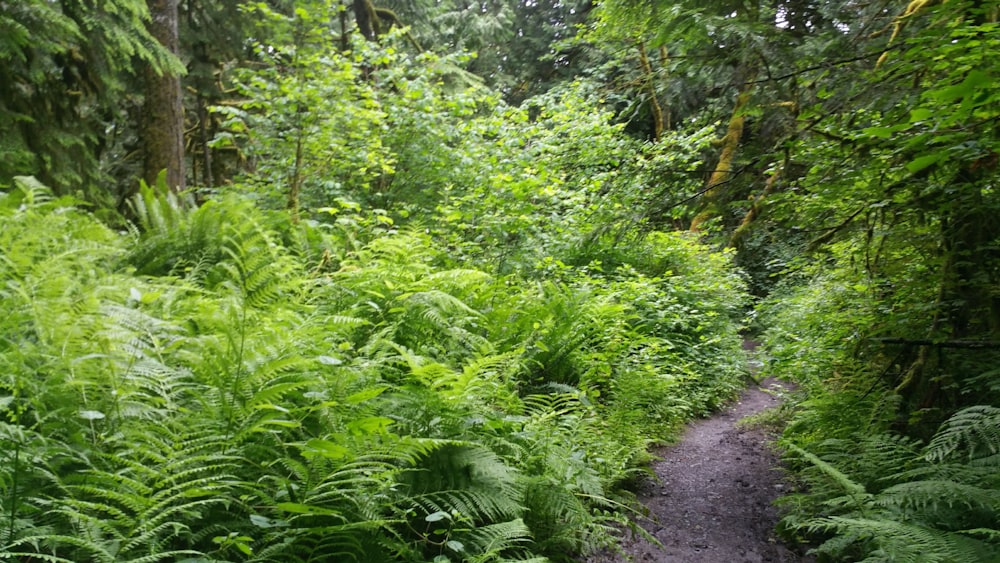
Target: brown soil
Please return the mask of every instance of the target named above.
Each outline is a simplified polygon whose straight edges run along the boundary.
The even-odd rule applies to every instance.
[[[652,465],[657,479],[649,481],[639,493],[639,502],[648,509],[648,516],[639,522],[644,529],[662,543],[662,547],[643,538],[625,537],[621,544],[621,553],[604,553],[584,559],[586,563],[651,562],[674,563],[740,563],[813,561],[780,544],[772,532],[780,514],[772,503],[787,488],[776,455],[768,445],[773,437],[760,428],[736,425],[741,419],[780,404],[779,393],[789,385],[773,380],[765,380],[759,387],[753,386],[726,410],[712,417],[691,424],[678,444],[655,451],[659,460]]]

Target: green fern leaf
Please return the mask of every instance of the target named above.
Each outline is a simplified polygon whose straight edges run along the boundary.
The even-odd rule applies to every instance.
[[[940,428],[928,445],[925,456],[928,461],[940,461],[962,452],[967,461],[1000,453],[1000,408],[984,405],[978,405],[961,410],[946,421]]]

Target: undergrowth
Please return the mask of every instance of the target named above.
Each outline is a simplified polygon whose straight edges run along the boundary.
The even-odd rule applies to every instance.
[[[995,354],[989,350],[937,351],[934,358],[939,380],[951,382],[944,389],[959,399],[949,413],[941,409],[902,410],[898,386],[908,371],[907,348],[881,345],[871,334],[913,334],[921,325],[921,317],[907,302],[925,299],[927,288],[916,284],[901,285],[897,296],[858,281],[851,268],[824,263],[810,275],[784,287],[760,307],[767,329],[764,334],[767,373],[795,379],[807,393],[788,408],[782,445],[787,461],[803,488],[780,501],[788,512],[778,527],[786,538],[811,544],[820,561],[913,562],[975,562],[1000,560],[1000,409],[996,408]],[[892,298],[904,305],[891,309],[885,304]]]
[[[564,561],[612,543],[629,518],[631,497],[623,487],[643,470],[648,445],[732,395],[743,376],[736,323],[744,291],[727,260],[678,235],[656,234],[608,273],[598,263],[575,269],[552,260],[529,272],[496,275],[453,261],[423,229],[347,228],[344,223],[291,222],[285,214],[262,212],[240,197],[219,198],[200,205],[144,188],[134,201],[136,227],[124,233],[107,229],[70,199],[56,199],[31,179],[22,179],[0,201],[0,559],[43,561]]]

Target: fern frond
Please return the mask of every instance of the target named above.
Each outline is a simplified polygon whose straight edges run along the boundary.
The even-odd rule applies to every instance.
[[[57,548],[61,546],[69,546],[82,550],[96,561],[111,563],[115,562],[115,555],[97,542],[78,537],[59,534],[48,534],[37,536],[26,536],[9,543],[4,549],[10,549],[27,544],[32,545],[44,545],[50,548]],[[54,556],[52,560],[65,561]],[[35,553],[29,553],[28,557],[34,557]]]
[[[576,532],[586,527],[592,520],[590,510],[580,497],[546,477],[532,477],[525,482],[524,500],[527,510],[525,518],[534,536],[540,540],[542,549],[547,552],[557,552],[561,550],[580,551],[582,547]]]
[[[195,208],[193,198],[187,196],[183,198],[172,191],[158,186],[150,186],[140,179],[140,186],[138,192],[129,200],[129,205],[142,230],[147,233],[162,235],[179,228],[188,217],[190,210]]]
[[[1000,514],[1000,490],[983,488],[945,479],[916,481],[898,484],[884,490],[874,500],[875,505],[902,511],[936,511],[942,508],[988,509]]]
[[[974,537],[981,537],[993,544],[1000,544],[1000,530],[987,528],[973,528],[975,529],[960,530],[955,533],[957,533]]]
[[[493,278],[490,275],[479,270],[461,269],[452,269],[432,272],[414,284],[414,289],[418,291],[444,291],[450,294],[469,292],[481,287]]]
[[[465,560],[472,562],[483,561],[481,562],[494,561],[503,554],[525,546],[532,541],[531,532],[522,519],[518,518],[513,520],[477,527],[464,534],[456,535],[456,539],[464,544]]]
[[[1000,408],[984,405],[978,405],[963,409],[952,416],[941,426],[927,447],[925,456],[928,461],[941,461],[949,457],[961,454],[967,460],[982,458],[1000,453]]]
[[[444,443],[417,459],[416,466],[401,473],[399,481],[404,487],[405,494],[400,501],[402,505],[418,506],[424,514],[456,511],[478,522],[494,522],[505,521],[518,516],[522,509],[515,471],[509,467],[494,453],[479,446],[454,442]]]
[[[193,550],[166,550],[144,556],[131,558],[126,561],[129,563],[155,563],[161,561],[179,561],[181,556],[187,556],[190,558],[204,558],[204,553]]]
[[[809,462],[818,469],[827,477],[843,490],[853,499],[860,509],[865,503],[871,499],[871,495],[867,492],[863,486],[853,481],[850,477],[843,473],[831,464],[821,459],[817,456],[795,445],[789,444],[788,449],[797,454]]]
[[[73,560],[67,559],[42,553],[32,552],[17,552],[0,550],[0,560],[23,561],[30,561],[37,560],[52,563],[77,563]]]
[[[844,543],[872,542],[883,555],[878,560],[905,562],[945,563],[959,561],[989,561],[990,551],[997,552],[981,542],[955,534],[916,525],[885,519],[853,518],[833,516],[810,521],[805,527],[814,532],[835,532],[841,537],[817,548],[815,552],[836,554],[844,549]]]

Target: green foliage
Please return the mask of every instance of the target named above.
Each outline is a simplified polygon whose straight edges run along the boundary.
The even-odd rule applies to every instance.
[[[870,339],[873,334],[907,334],[926,317],[934,288],[928,285],[923,263],[913,262],[896,274],[913,282],[892,293],[876,282],[860,283],[849,259],[835,259],[840,254],[853,257],[857,247],[846,241],[832,246],[830,260],[800,269],[758,309],[765,327],[766,373],[794,377],[808,394],[794,406],[783,437],[796,472],[806,483],[808,491],[782,500],[790,511],[781,526],[787,537],[820,544],[816,551],[835,560],[908,561],[981,561],[998,557],[994,531],[998,526],[996,466],[996,408],[973,405],[953,415],[938,427],[933,412],[915,413],[908,421],[911,435],[926,432],[930,439],[925,447],[915,439],[882,432],[902,426],[898,415],[901,399],[894,391],[910,369],[907,347],[885,347]],[[981,362],[990,352],[939,350],[936,355],[954,378],[967,381],[962,396],[991,397],[989,367]],[[960,353],[967,361],[952,363],[949,359]]]
[[[564,2],[551,1],[531,2],[516,0],[490,3],[474,10],[459,2],[422,2],[414,0],[386,0],[375,5],[393,8],[424,48],[436,52],[467,52],[475,55],[458,62],[458,66],[503,95],[509,103],[516,104],[573,77],[587,66],[589,58],[585,52],[564,47],[587,16],[592,6],[580,1]]]
[[[594,110],[601,107],[600,94],[579,81],[530,100],[517,109],[497,104],[491,113],[472,120],[462,130],[460,167],[443,179],[445,187],[434,211],[436,234],[445,239],[459,259],[471,260],[499,274],[529,269],[554,260],[573,266],[585,266],[596,258],[615,268],[625,260],[613,256],[628,244],[640,244],[643,233],[670,225],[670,193],[680,184],[689,182],[691,171],[697,168],[698,151],[708,143],[708,129],[679,135],[654,146],[625,137],[622,126],[613,124],[611,112]],[[637,254],[627,260],[640,260]]]
[[[299,8],[287,15],[259,3],[248,5],[247,10],[260,18],[259,29],[264,36],[253,46],[260,64],[252,69],[236,69],[234,78],[241,101],[213,108],[225,120],[213,143],[215,148],[234,147],[239,149],[249,171],[240,181],[244,190],[257,195],[267,207],[321,207],[352,189],[368,188],[378,176],[392,172],[392,158],[381,145],[380,130],[387,119],[373,85],[363,80],[364,66],[388,63],[383,54],[367,54],[360,43],[357,65],[352,54],[334,51],[328,10]]]
[[[137,73],[146,64],[162,72],[183,72],[182,64],[161,46],[145,27],[150,14],[144,0],[82,1],[64,1],[26,0],[0,5],[0,65],[3,69],[0,93],[0,185],[9,185],[15,175],[36,175],[63,194],[80,193],[103,203],[116,203],[101,190],[100,182],[105,181],[102,159],[113,122],[122,115]]]
[[[357,206],[341,206],[339,224],[293,223],[288,216],[259,210],[244,198],[229,196],[201,204],[144,186],[132,203],[138,226],[119,234],[29,178],[18,178],[18,188],[0,198],[0,274],[2,285],[0,412],[0,557],[63,561],[284,561],[326,559],[369,561],[558,561],[611,543],[627,520],[629,496],[622,488],[642,469],[648,444],[730,393],[740,375],[731,361],[701,362],[733,345],[741,287],[727,262],[683,237],[659,234],[646,238],[644,256],[663,271],[648,279],[623,266],[613,274],[561,267],[557,280],[541,283],[516,274],[498,278],[477,269],[458,268],[429,233],[371,227]]]
[[[805,395],[789,413],[785,441],[810,490],[791,499],[786,531],[821,542],[820,554],[852,560],[987,560],[997,557],[998,351],[997,115],[998,12],[992,2],[913,2],[900,18],[880,3],[604,2],[579,38],[569,39],[589,4],[510,1],[471,10],[447,2],[391,4],[413,28],[365,42],[352,31],[346,4],[333,2],[182,3],[183,62],[190,72],[187,139],[204,190],[189,196],[143,186],[131,203],[135,226],[117,234],[25,174],[36,174],[57,190],[122,207],[134,153],[135,73],[144,64],[166,73],[185,70],[146,32],[147,4],[138,0],[0,2],[0,186],[0,310],[0,558],[58,561],[254,560],[485,561],[564,559],[611,542],[631,499],[622,489],[642,470],[647,446],[732,397],[745,375],[737,331],[747,299],[733,260],[748,269],[767,355],[765,373],[797,379]],[[739,224],[738,259],[668,231],[683,221],[715,167],[714,140],[730,116],[745,124],[731,175],[712,196],[722,218],[708,230],[716,237]],[[648,139],[654,105],[667,119],[653,144]],[[479,56],[425,53],[412,39],[447,52],[470,48]],[[732,114],[736,94],[748,100]]]
[[[793,510],[781,523],[786,532],[804,534],[807,538],[824,540],[815,551],[838,560],[891,561],[986,561],[1000,556],[997,533],[1000,522],[1000,481],[997,477],[997,408],[978,406],[961,411],[948,420],[927,446],[892,435],[860,437],[856,440],[831,440],[814,445],[815,454],[795,446],[789,446],[792,460],[801,459],[808,464],[801,473],[810,488],[808,494],[793,495],[782,501]]]

